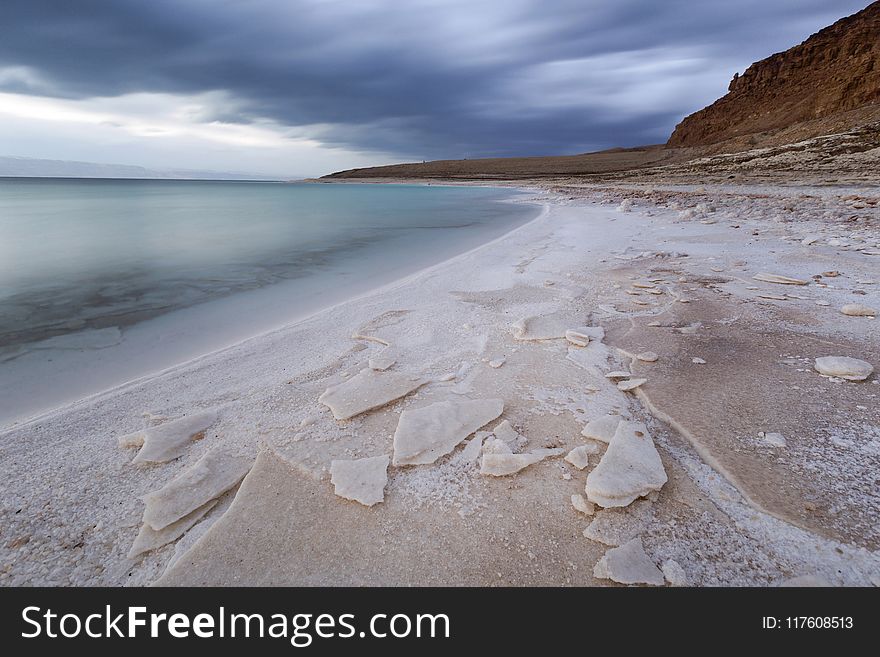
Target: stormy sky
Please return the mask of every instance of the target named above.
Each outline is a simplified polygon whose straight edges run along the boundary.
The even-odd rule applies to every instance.
[[[679,119],[724,94],[731,76],[756,60],[794,45],[821,28],[870,4],[863,0],[256,0],[1,0],[0,5],[0,155],[264,173],[276,175],[317,175],[344,168],[422,159],[578,153],[610,147],[663,142]]]

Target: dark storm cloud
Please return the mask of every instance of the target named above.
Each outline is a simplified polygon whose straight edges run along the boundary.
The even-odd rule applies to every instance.
[[[321,124],[310,130],[327,144],[404,154],[425,158],[578,152],[601,147],[663,141],[678,119],[723,92],[730,76],[750,62],[792,45],[831,21],[865,7],[865,0],[561,0],[421,1],[152,0],[3,0],[0,4],[0,69],[14,67],[28,75],[8,76],[1,89],[73,98],[86,98],[140,92],[196,93],[223,89],[236,101],[231,107],[219,107],[206,120],[247,123],[267,118],[289,126]]]

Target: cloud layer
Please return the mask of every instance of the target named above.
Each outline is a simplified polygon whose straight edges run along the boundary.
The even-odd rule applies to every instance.
[[[391,0],[149,0],[4,0],[0,13],[0,92],[78,102],[125,98],[200,98],[185,119],[191,124],[247,126],[257,131],[271,125],[280,138],[311,139],[325,147],[419,159],[584,152],[603,147],[664,141],[677,121],[725,92],[729,77],[755,60],[799,42],[819,28],[866,6],[866,0],[662,0],[410,0],[404,3]]]

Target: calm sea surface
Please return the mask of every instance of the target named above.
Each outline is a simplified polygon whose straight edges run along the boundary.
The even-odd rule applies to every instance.
[[[136,326],[163,347],[149,354],[140,349],[130,366],[106,366],[117,371],[83,376],[83,388],[67,392],[65,401],[161,368],[266,330],[472,248],[506,232],[537,214],[535,205],[509,202],[517,192],[490,188],[401,185],[350,185],[220,182],[54,179],[0,179],[0,400],[23,374],[23,368],[9,366],[36,353],[117,348]],[[176,313],[189,322],[200,308],[211,308],[211,329],[200,330],[199,336],[171,328]],[[42,410],[57,401],[47,386],[32,389]],[[251,299],[245,318],[228,299]],[[3,407],[0,401],[0,421],[22,409]],[[283,285],[282,298],[266,292]],[[52,372],[45,363],[33,371]]]

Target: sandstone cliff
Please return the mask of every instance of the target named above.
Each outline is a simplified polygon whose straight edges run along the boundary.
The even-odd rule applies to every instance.
[[[815,120],[839,115],[866,106],[880,107],[880,0],[858,13],[843,19],[822,30],[799,45],[753,64],[741,75],[734,76],[729,88],[729,93],[711,105],[687,117],[677,126],[667,144],[672,147],[708,145],[734,138],[783,129],[808,121],[801,139],[823,134],[823,122]]]

